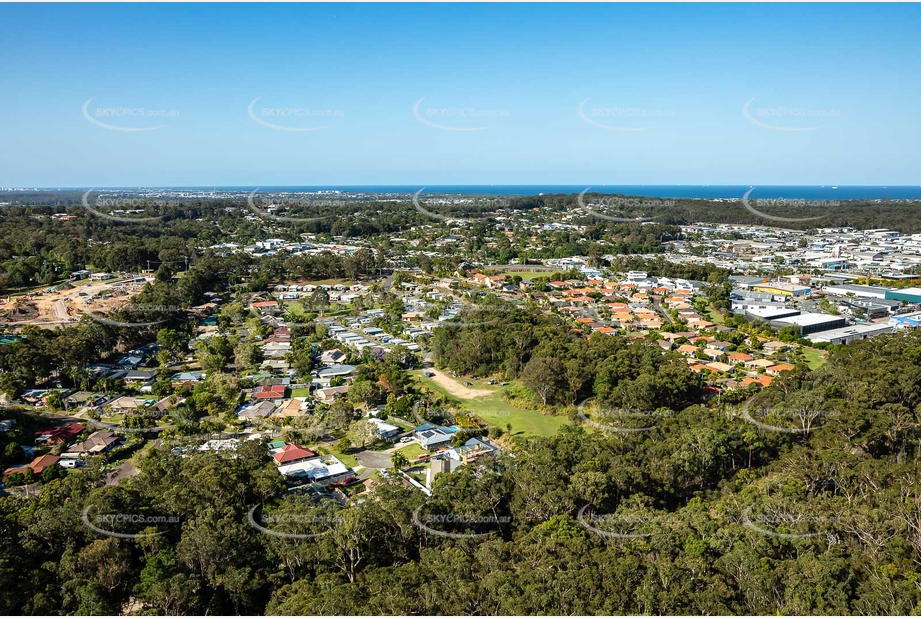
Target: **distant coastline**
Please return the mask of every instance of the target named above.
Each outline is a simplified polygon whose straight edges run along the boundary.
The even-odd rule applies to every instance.
[[[529,196],[541,194],[569,194],[578,193],[586,189],[587,185],[343,185],[309,185],[305,186],[264,186],[258,187],[260,193],[338,191],[349,193],[380,194],[403,194],[414,193],[424,187],[426,194],[498,195],[507,196]],[[755,185],[752,198],[819,200],[921,200],[921,185],[884,186],[856,186],[838,185],[836,189],[831,185],[822,186],[808,185]],[[703,199],[739,199],[752,185],[590,185],[590,191],[594,193],[617,194],[649,197]],[[167,187],[95,187],[95,191],[116,190],[128,191],[139,190],[161,190],[230,192],[251,191],[258,188],[254,186],[173,186]],[[46,188],[36,187],[38,191],[62,191],[85,190],[90,187],[62,187]]]

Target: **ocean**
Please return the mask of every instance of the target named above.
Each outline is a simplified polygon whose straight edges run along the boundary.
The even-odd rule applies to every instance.
[[[392,193],[411,194],[424,187],[424,194],[447,194],[521,196],[544,194],[569,194],[578,193],[586,189],[588,185],[340,185],[314,186],[259,186],[259,193],[284,192],[296,192],[339,191],[355,193]],[[764,199],[838,200],[878,199],[905,200],[921,200],[921,186],[915,185],[889,186],[811,186],[765,185],[755,187],[750,197]],[[667,198],[736,198],[740,198],[753,186],[749,185],[606,185],[591,185],[591,192]],[[144,187],[149,190],[166,189],[204,191],[252,191],[258,187],[236,186],[187,186],[183,187]],[[107,189],[138,190],[138,187],[111,187]],[[100,186],[95,190],[106,190]]]

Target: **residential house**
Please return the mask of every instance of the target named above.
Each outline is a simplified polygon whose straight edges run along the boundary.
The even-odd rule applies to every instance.
[[[251,421],[265,418],[274,413],[276,409],[275,405],[272,401],[266,400],[262,400],[250,404],[237,411],[237,418],[241,421]]]
[[[756,370],[760,368],[766,369],[774,365],[774,362],[766,359],[758,359],[744,362],[744,366],[748,369]]]
[[[386,422],[374,417],[369,417],[367,421],[376,425],[379,436],[383,439],[388,440],[394,440],[401,431],[400,427]]]
[[[795,366],[785,363],[778,363],[766,368],[766,373],[767,373],[773,376],[776,376],[785,371],[791,371],[795,369]]]
[[[735,364],[745,363],[754,360],[754,356],[744,353],[736,352],[727,355],[728,359],[730,363]]]
[[[343,386],[320,388],[313,393],[316,399],[322,402],[327,403],[332,401],[347,394],[350,387],[349,385],[341,385]]]
[[[335,365],[343,361],[347,356],[341,351],[337,349],[333,349],[331,350],[326,350],[321,354],[319,359],[321,364],[326,365]]]
[[[282,401],[271,415],[274,418],[285,418],[302,416],[311,409],[305,398],[299,397]]]
[[[87,391],[78,391],[65,398],[64,402],[66,407],[71,408],[95,407],[105,401],[106,396],[102,394],[94,393]]]
[[[765,375],[757,378],[748,377],[744,378],[741,382],[741,386],[744,388],[756,383],[761,385],[763,387],[767,387],[771,385],[773,378],[769,376]]]
[[[450,460],[458,465],[462,463],[468,463],[486,455],[494,455],[498,453],[498,448],[483,439],[474,437],[466,441],[462,446],[446,450],[443,457]],[[453,470],[456,466],[452,464],[451,469]]]
[[[62,456],[66,458],[71,458],[99,454],[110,450],[116,446],[122,439],[111,431],[97,431],[90,435],[85,441],[76,443],[67,450]]]
[[[357,370],[357,366],[341,364],[343,365],[335,365],[318,370],[317,381],[324,386],[328,386],[330,382],[333,378],[348,378],[354,375]]]
[[[430,451],[449,445],[453,434],[446,429],[426,424],[415,429],[415,434],[423,448]]]
[[[85,429],[85,425],[80,423],[72,423],[48,429],[42,429],[35,432],[36,438],[34,443],[38,444],[54,445],[66,443],[75,438]]]
[[[144,401],[131,396],[123,396],[117,398],[106,404],[106,407],[110,409],[113,414],[133,412],[145,406]]]
[[[171,378],[171,385],[173,388],[186,387],[192,387],[199,382],[205,379],[207,373],[198,371],[191,371],[187,372],[182,372],[174,374]]]
[[[324,485],[345,481],[353,476],[353,472],[343,463],[331,455],[327,455],[323,458],[306,459],[295,463],[279,465],[278,470],[284,476],[292,480],[309,482]]]
[[[315,458],[318,456],[313,452],[296,444],[288,444],[277,450],[272,456],[277,466],[289,465]]]
[[[35,475],[41,475],[46,468],[53,466],[59,461],[60,457],[56,455],[48,454],[43,454],[32,461],[29,465]]]
[[[253,400],[280,400],[285,398],[286,386],[281,384],[260,386],[255,389],[253,393]]]

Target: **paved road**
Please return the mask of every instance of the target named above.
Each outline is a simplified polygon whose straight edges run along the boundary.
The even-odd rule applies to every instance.
[[[130,460],[127,460],[110,471],[109,472],[106,479],[106,485],[114,485],[127,478],[138,475],[139,471]]]
[[[391,458],[389,453],[373,451],[364,451],[357,454],[356,457],[360,464],[370,469],[387,469],[391,467]]]
[[[674,324],[674,321],[668,312],[664,309],[656,296],[651,296],[653,306],[658,313],[664,317],[670,324]]]

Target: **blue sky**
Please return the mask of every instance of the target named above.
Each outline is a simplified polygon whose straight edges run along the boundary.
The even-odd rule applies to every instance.
[[[373,184],[921,184],[921,5],[789,4],[700,5],[500,4],[60,5],[1,4],[4,39],[0,52],[0,186],[326,185]]]

